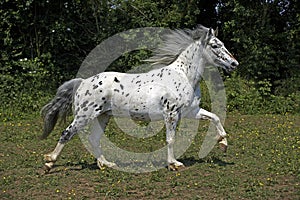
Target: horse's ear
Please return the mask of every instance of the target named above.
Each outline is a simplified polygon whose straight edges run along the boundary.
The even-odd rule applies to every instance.
[[[215,34],[214,35],[214,30],[211,28],[209,28],[208,37],[214,36]]]
[[[212,36],[216,36],[217,38],[218,32],[218,26],[214,31],[211,27],[209,30],[208,36],[211,37]]]
[[[211,28],[209,28],[207,33],[205,37],[204,44],[205,48],[207,44],[212,36],[214,36],[214,30]]]
[[[214,33],[217,38],[218,35],[218,27],[216,28]]]

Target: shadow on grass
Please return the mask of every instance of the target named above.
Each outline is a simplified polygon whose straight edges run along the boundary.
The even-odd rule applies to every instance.
[[[99,170],[99,168],[96,163],[97,162],[91,163],[83,162],[73,163],[69,162],[65,164],[55,164],[53,168],[49,171],[45,171],[45,169],[46,168],[42,167],[39,169],[38,170],[38,174],[41,175],[47,175],[56,174],[73,171],[81,171],[86,169],[89,170]]]
[[[210,157],[202,159],[196,159],[193,157],[189,157],[181,159],[178,160],[181,162],[183,162],[186,167],[190,167],[193,166],[198,163],[209,163],[214,164],[220,166],[224,166],[233,165],[236,163],[232,162],[228,162],[224,161],[217,157],[213,156],[214,157]]]
[[[220,159],[216,157],[213,157],[209,159],[210,163],[213,163],[219,166],[222,166],[232,165],[236,164],[233,162],[227,162]]]
[[[94,163],[81,162],[77,163],[73,163],[67,162],[69,163],[58,165],[56,165],[48,172],[44,174],[54,174],[66,172],[70,171],[74,171],[91,170],[100,170],[95,161]],[[214,157],[210,157],[202,159],[196,159],[193,157],[188,157],[181,159],[178,160],[183,163],[184,163],[186,169],[195,165],[195,164],[206,163],[214,164],[220,166],[224,166],[233,165],[236,163],[232,162],[228,162],[224,161],[217,157],[213,156]]]

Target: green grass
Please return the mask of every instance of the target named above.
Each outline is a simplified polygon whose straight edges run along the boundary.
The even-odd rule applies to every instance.
[[[197,135],[193,143],[180,159],[188,166],[183,170],[178,172],[171,172],[166,169],[162,169],[149,173],[136,174],[123,172],[107,168],[101,170],[97,168],[94,158],[89,153],[81,143],[79,137],[75,137],[66,147],[52,172],[43,176],[39,173],[43,165],[43,154],[52,151],[58,139],[63,126],[57,127],[54,132],[45,140],[40,141],[38,137],[41,133],[42,121],[36,118],[29,120],[0,122],[0,139],[1,143],[0,150],[0,199],[300,199],[300,115],[249,115],[229,114],[226,120],[225,128],[229,134],[229,148],[226,156],[216,147],[205,159],[199,159],[197,155],[209,123],[202,121]],[[137,144],[137,140],[127,138],[111,123],[107,133],[119,147],[134,148]],[[154,149],[164,144],[164,134],[160,133],[152,138],[158,142],[153,141]],[[137,149],[141,150],[143,142],[139,140],[140,144]],[[149,149],[149,143],[145,142],[145,148]]]

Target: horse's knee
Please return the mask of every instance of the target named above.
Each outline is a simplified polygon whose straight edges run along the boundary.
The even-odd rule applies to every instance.
[[[167,144],[170,145],[174,144],[175,142],[175,138],[173,137],[168,137],[166,140]]]
[[[220,123],[220,119],[216,114],[212,113],[211,118],[215,124],[219,124]]]

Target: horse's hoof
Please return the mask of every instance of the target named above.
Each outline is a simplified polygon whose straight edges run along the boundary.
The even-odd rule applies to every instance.
[[[228,145],[227,140],[226,138],[220,136],[218,139],[219,147],[224,153],[226,153]]]
[[[102,170],[106,168],[104,167],[114,168],[118,167],[117,166],[115,163],[106,161],[107,162],[103,162],[97,161],[97,163],[98,167]]]
[[[100,169],[102,169],[106,167],[112,168],[118,166],[114,163],[110,163],[112,162],[106,163],[102,163],[98,162],[97,164]]]
[[[227,147],[229,147],[225,144],[221,143],[219,143],[219,147],[221,150],[222,151],[225,153],[227,152]]]
[[[44,175],[49,173],[50,169],[49,169],[45,166],[42,167],[37,170],[37,175],[43,176]]]
[[[52,167],[49,166],[47,162],[43,167],[38,170],[38,174],[40,175],[44,175],[49,173]]]
[[[183,165],[177,165],[174,163],[170,163],[172,164],[168,164],[168,170],[171,171],[178,171],[183,169],[184,168],[186,167],[182,164]]]
[[[112,162],[109,162],[105,164],[106,166],[110,168],[114,168],[118,166],[116,164]]]
[[[53,162],[47,162],[49,163],[45,163],[44,167],[45,171],[49,172],[52,168],[53,168],[54,164]]]

